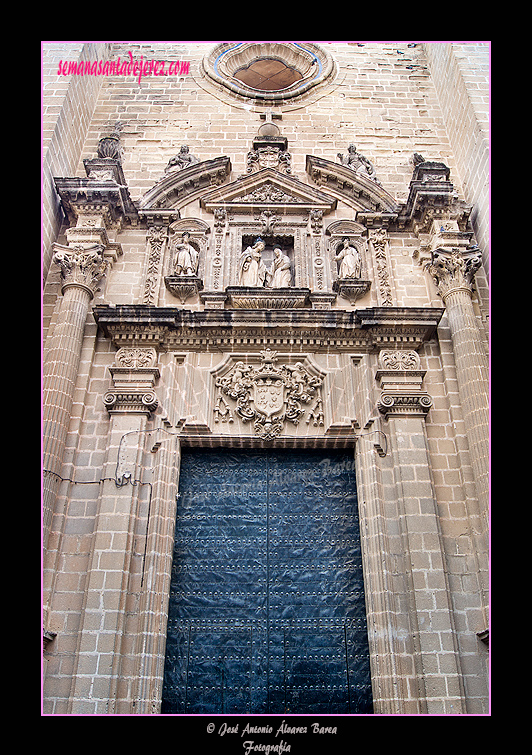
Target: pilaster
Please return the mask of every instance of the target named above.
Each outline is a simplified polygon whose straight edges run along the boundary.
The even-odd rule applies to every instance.
[[[419,712],[431,714],[465,713],[465,708],[458,652],[455,646],[454,620],[447,581],[444,549],[440,531],[437,501],[430,471],[430,462],[425,424],[425,418],[432,405],[432,398],[422,389],[425,371],[421,369],[419,355],[414,351],[381,350],[379,357],[379,368],[375,375],[381,390],[377,406],[385,418],[393,463],[393,477],[398,510],[400,537],[405,554],[406,594],[416,669],[417,689],[410,689],[410,695],[418,698]]]
[[[168,601],[161,600],[161,596],[169,594],[170,588],[172,564],[181,450],[178,434],[163,434],[161,430],[160,442],[156,451],[157,455],[146,541],[145,560],[140,601],[133,694],[134,708],[129,711],[140,715],[160,713],[165,657],[168,610]]]
[[[141,503],[140,492],[144,483],[142,457],[149,418],[159,404],[153,389],[158,378],[157,353],[154,347],[123,347],[116,352],[115,365],[110,368],[112,387],[102,398],[110,417],[108,440],[108,453],[102,480],[98,514],[94,529],[92,558],[87,587],[87,600],[81,622],[78,667],[72,705],[72,714],[117,714],[118,681],[126,676],[121,668],[128,610],[127,606],[131,586],[133,553]]]

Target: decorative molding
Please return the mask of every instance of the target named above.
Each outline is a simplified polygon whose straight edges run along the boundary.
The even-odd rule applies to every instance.
[[[357,300],[366,294],[371,289],[371,281],[350,278],[348,279],[338,279],[333,284],[333,291],[337,292],[344,298],[350,300],[351,306],[355,306]]]
[[[305,349],[365,352],[381,348],[398,348],[417,349],[425,342],[431,339],[444,312],[444,308],[373,307],[351,311],[303,308],[289,310],[251,310],[235,309],[231,311],[215,308],[201,311],[176,308],[158,308],[139,305],[98,306],[93,307],[93,314],[105,336],[111,339],[117,347],[153,345],[169,350],[231,350],[243,348],[257,350],[269,347],[301,346]],[[209,292],[211,296],[223,298],[226,294]]]
[[[203,281],[199,278],[195,276],[183,276],[173,275],[164,277],[165,287],[184,304],[188,298],[198,294],[203,288]]]
[[[393,371],[404,370],[417,370],[421,369],[419,354],[415,351],[382,350],[379,355],[379,365],[382,370],[389,370]]]
[[[106,225],[119,227],[124,222],[134,224],[138,223],[138,212],[130,196],[121,164],[119,160],[107,158],[84,159],[84,165],[88,178],[74,177],[57,177],[53,179],[65,214],[71,223],[74,223],[79,213],[84,212],[90,207],[99,214],[106,212],[108,220]]]
[[[108,391],[103,398],[103,402],[110,415],[122,413],[133,414],[144,414],[149,415],[157,409],[158,405],[158,400],[154,391]]]
[[[231,171],[230,159],[225,156],[193,164],[180,170],[171,170],[153,187],[143,196],[139,203],[139,213],[151,210],[175,209],[179,206],[192,201],[207,189],[222,184],[227,178]]]
[[[237,180],[206,193],[201,198],[200,202],[203,209],[213,212],[221,207],[227,211],[250,213],[254,210],[262,211],[267,209],[284,214],[307,213],[312,210],[332,211],[336,206],[336,199],[304,183],[292,176],[278,171],[270,167],[265,167],[258,171],[241,177]]]
[[[420,359],[418,353],[412,349],[406,350],[400,350],[382,349],[379,354],[379,368],[375,377],[379,381],[382,391],[377,402],[377,408],[386,418],[406,416],[426,416],[433,404],[432,397],[421,388],[426,371],[421,369]]]
[[[422,394],[416,395],[386,392],[388,393],[382,393],[377,403],[378,410],[388,419],[395,417],[402,417],[406,415],[417,416],[425,416],[433,405],[433,401],[429,394]]]
[[[234,287],[227,287],[226,292],[228,299],[229,306],[238,309],[289,309],[305,307],[309,301],[310,289],[302,288],[282,288],[278,289],[262,288]]]
[[[151,225],[147,231],[147,240],[148,258],[143,297],[143,304],[154,305],[157,303],[157,297],[162,265],[163,251],[167,240],[168,232],[167,226],[163,225]]]
[[[280,146],[273,144],[254,144],[254,148],[247,153],[247,173],[256,172],[264,168],[272,168],[286,174],[291,173],[291,154]]]
[[[142,368],[152,368],[156,366],[157,358],[157,353],[155,347],[141,348],[126,348],[122,347],[117,352],[115,356],[115,360],[118,367],[133,369]]]
[[[375,181],[364,175],[358,174],[347,166],[332,162],[323,158],[306,155],[306,170],[314,183],[330,192],[345,201],[356,210],[364,212],[392,214],[393,219],[397,218],[400,207],[394,198],[381,186]]]
[[[217,90],[220,86],[234,97],[258,103],[264,102],[280,104],[302,97],[311,90],[333,81],[339,70],[337,65],[331,55],[319,45],[312,43],[293,43],[263,42],[259,43],[219,43],[203,59],[200,66],[200,73],[206,81],[210,81],[217,85]],[[265,91],[252,87],[234,77],[238,69],[249,66],[257,58],[272,57],[283,62],[300,73],[301,79],[279,90]]]
[[[389,269],[389,244],[388,235],[385,229],[381,228],[370,231],[369,238],[369,245],[373,252],[375,264],[379,302],[382,306],[393,306],[393,302],[390,276]]]
[[[157,367],[157,349],[153,346],[135,346],[127,345],[118,349],[115,356],[116,366],[109,367],[114,387],[103,396],[104,404],[110,414],[126,413],[145,414],[149,415],[158,407],[158,400],[153,390],[156,380],[161,376]]]

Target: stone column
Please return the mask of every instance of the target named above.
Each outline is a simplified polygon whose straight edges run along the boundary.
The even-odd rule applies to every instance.
[[[458,385],[479,503],[483,517],[487,519],[489,500],[489,411],[488,358],[472,303],[473,280],[475,273],[481,266],[481,257],[476,249],[461,250],[457,248],[442,246],[433,249],[431,259],[426,266],[436,285],[438,293],[445,304],[455,359]]]
[[[418,354],[414,351],[391,351],[381,351],[377,376],[381,390],[378,408],[387,420],[398,518],[397,524],[404,554],[405,582],[405,608],[408,614],[409,628],[414,654],[416,688],[410,689],[410,697],[418,700],[419,712],[429,714],[458,714],[466,712],[462,686],[460,664],[455,639],[454,623],[443,544],[440,531],[438,508],[431,473],[425,422],[425,418],[432,405],[432,399],[423,389],[424,372],[421,368]]]
[[[115,160],[85,160],[88,178],[55,178],[56,189],[66,216],[72,224],[66,231],[67,245],[54,244],[53,262],[61,267],[63,298],[43,367],[43,543],[45,547],[49,536],[71,411],[74,389],[79,366],[85,325],[90,303],[100,282],[107,270],[122,253],[121,244],[109,239],[108,231],[119,229],[121,220],[131,204],[119,162]]]
[[[53,261],[61,267],[63,296],[57,320],[43,367],[43,467],[44,471],[43,488],[43,543],[45,547],[49,534],[55,501],[59,485],[61,468],[78,370],[88,309],[98,284],[105,272],[108,264],[103,255],[104,246],[98,244],[75,248],[55,244]]]

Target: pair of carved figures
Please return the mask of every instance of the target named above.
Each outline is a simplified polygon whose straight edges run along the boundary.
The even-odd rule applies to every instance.
[[[238,270],[238,286],[248,287],[286,288],[291,286],[290,258],[277,246],[274,250],[274,259],[269,271],[262,258],[262,253],[266,247],[263,240],[259,238],[240,255]]]

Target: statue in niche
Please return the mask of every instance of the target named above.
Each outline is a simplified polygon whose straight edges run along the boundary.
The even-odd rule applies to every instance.
[[[167,172],[173,169],[182,169],[199,162],[198,158],[190,153],[187,144],[180,147],[180,152],[174,157],[170,159],[165,170]]]
[[[245,287],[264,287],[268,272],[262,258],[262,253],[265,248],[265,242],[259,237],[252,247],[248,246],[245,251],[240,255],[239,266],[238,285]]]
[[[335,261],[340,262],[339,275],[339,279],[360,279],[362,263],[360,254],[356,248],[350,244],[349,238],[345,237],[343,240],[343,246],[335,256]]]
[[[272,288],[286,288],[291,286],[291,281],[290,260],[288,256],[284,254],[279,247],[275,247],[274,252],[274,259],[271,269],[268,274],[267,287]]]
[[[195,248],[189,243],[190,239],[190,235],[187,231],[182,234],[182,242],[175,245],[176,256],[174,262],[174,271],[177,276],[195,276],[197,271],[199,255]]]
[[[375,168],[367,158],[356,151],[356,147],[354,143],[348,145],[348,154],[337,153],[337,157],[339,158],[341,164],[346,166],[355,171],[358,175],[362,175],[372,180],[377,184],[381,183],[377,179]]]

